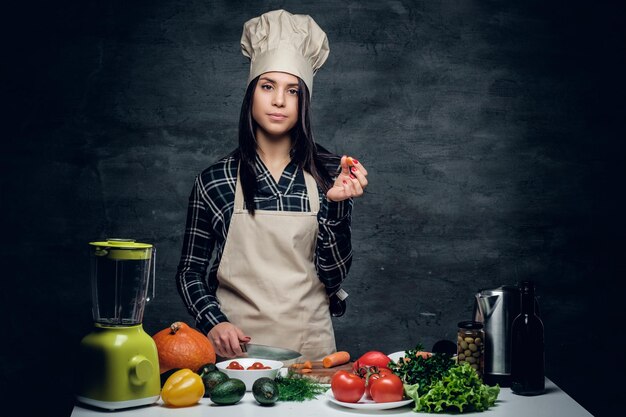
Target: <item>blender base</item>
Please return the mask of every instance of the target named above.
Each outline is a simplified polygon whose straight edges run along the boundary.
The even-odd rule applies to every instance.
[[[76,399],[80,402],[87,405],[110,410],[116,410],[124,408],[129,408],[142,406],[154,404],[159,400],[160,395],[145,398],[122,401],[102,401],[80,396],[77,396]]]

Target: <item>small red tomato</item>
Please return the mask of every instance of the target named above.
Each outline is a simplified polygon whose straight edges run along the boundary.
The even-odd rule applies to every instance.
[[[365,380],[361,378],[357,375],[346,371],[337,371],[333,376],[331,380],[331,389],[336,399],[341,402],[356,403],[361,399],[365,391]]]
[[[229,363],[229,365],[225,368],[228,369],[239,370],[243,370],[244,368],[243,366],[236,361],[233,361]]]
[[[402,380],[395,374],[391,373],[391,374],[384,375],[374,380],[371,385],[370,390],[372,398],[377,403],[401,401],[403,397],[403,387]]]
[[[260,362],[255,362],[247,368],[245,369],[250,370],[255,370],[264,369],[264,365]]]

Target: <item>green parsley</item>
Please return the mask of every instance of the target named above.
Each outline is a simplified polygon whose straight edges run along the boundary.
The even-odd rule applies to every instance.
[[[415,348],[406,351],[406,356],[395,362],[392,361],[389,366],[392,371],[401,378],[404,384],[409,385],[419,384],[418,392],[420,396],[427,392],[432,382],[439,380],[444,376],[455,363],[450,355],[443,353],[437,353],[428,358],[424,358],[415,354],[418,352],[423,351],[423,347],[418,344]]]

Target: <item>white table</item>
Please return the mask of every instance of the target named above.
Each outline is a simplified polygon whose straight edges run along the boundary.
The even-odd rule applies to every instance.
[[[411,405],[390,410],[358,410],[347,408],[333,404],[323,395],[314,400],[302,402],[279,402],[272,406],[266,407],[260,406],[254,399],[251,393],[247,392],[243,399],[237,404],[230,406],[216,406],[208,399],[202,399],[199,404],[190,407],[180,408],[172,408],[164,407],[161,401],[151,406],[122,410],[114,412],[92,409],[79,404],[74,407],[71,417],[102,417],[106,415],[118,417],[230,417],[234,416],[241,417],[319,417],[373,415],[404,415],[408,416],[423,415],[425,413],[414,413]],[[553,417],[557,416],[572,417],[593,416],[551,381],[546,378],[546,393],[540,396],[524,397],[513,394],[509,388],[501,388],[496,404],[487,411],[482,413],[467,413],[489,417],[501,416],[506,417]]]

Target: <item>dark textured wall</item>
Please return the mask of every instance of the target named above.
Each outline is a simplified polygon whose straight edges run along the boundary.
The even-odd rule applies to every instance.
[[[345,286],[350,295],[347,315],[335,321],[338,346],[356,356],[371,348],[391,352],[455,336],[456,322],[471,318],[474,292],[525,278],[536,279],[546,331],[546,374],[597,416],[614,408],[619,389],[606,383],[613,373],[624,331],[615,323],[622,318],[625,222],[620,212],[624,156],[623,10],[606,4],[539,1],[266,1],[243,3],[224,1],[60,1],[8,10],[8,57],[3,65],[6,114],[2,168],[3,263],[7,265],[2,298],[4,336],[0,388],[1,393],[28,374],[33,386],[11,394],[41,400],[28,402],[52,415],[69,414],[73,395],[71,367],[78,343],[91,326],[87,241],[112,236],[131,237],[157,245],[157,298],[146,307],[144,325],[151,334],[178,319],[192,323],[176,292],[174,278],[182,241],[187,199],[195,174],[234,148],[239,110],[249,65],[239,51],[240,30],[245,20],[276,7],[312,15],[328,35],[332,52],[326,66],[316,75],[313,102],[314,128],[318,141],[337,153],[354,154],[371,172],[367,195],[355,204],[353,223],[354,264]]]

